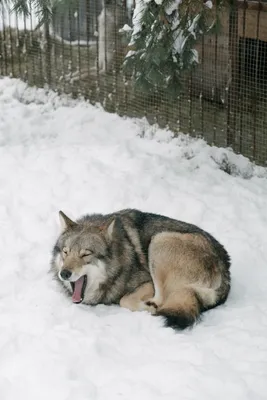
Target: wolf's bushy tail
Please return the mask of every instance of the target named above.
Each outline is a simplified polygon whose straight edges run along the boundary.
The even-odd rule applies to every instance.
[[[203,309],[203,304],[199,296],[193,289],[189,288],[184,288],[176,293],[172,293],[163,304],[157,311],[156,315],[161,316],[165,319],[165,327],[171,327],[176,330],[182,330],[191,327],[200,319],[200,315]]]
[[[176,330],[184,330],[184,329],[192,327],[199,319],[200,318],[200,314],[196,316],[189,313],[184,312],[176,310],[164,310],[166,311],[158,312],[157,315],[164,317],[164,324],[166,327],[170,327]]]

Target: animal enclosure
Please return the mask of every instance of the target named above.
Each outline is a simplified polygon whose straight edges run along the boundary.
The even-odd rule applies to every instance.
[[[235,152],[243,154],[259,164],[266,165],[267,155],[267,1],[232,0],[225,3],[223,9],[217,10],[213,0],[213,11],[219,14],[220,29],[215,33],[200,37],[195,48],[198,54],[198,65],[183,76],[182,87],[176,99],[170,98],[167,91],[157,91],[150,93],[140,90],[134,90],[131,77],[122,73],[122,65],[129,50],[128,45],[134,7],[134,0],[104,1],[104,8],[102,1],[78,0],[61,6],[55,12],[51,23],[38,26],[38,18],[33,15],[27,18],[9,13],[2,5],[0,17],[0,75],[20,78],[32,85],[40,87],[48,87],[60,93],[68,93],[75,97],[82,96],[89,100],[92,104],[101,103],[106,110],[120,115],[141,118],[145,117],[149,124],[156,124],[163,128],[168,128],[176,134],[182,132],[195,137],[202,137],[210,144],[225,147],[232,147]]]

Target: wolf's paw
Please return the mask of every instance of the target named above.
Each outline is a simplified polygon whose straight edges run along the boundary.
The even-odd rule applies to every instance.
[[[146,311],[152,314],[152,315],[156,314],[158,306],[153,301],[147,300],[149,301],[141,302],[140,309],[142,311]]]
[[[147,306],[152,307],[156,309],[158,308],[158,305],[151,299],[152,300],[147,300],[145,303]]]

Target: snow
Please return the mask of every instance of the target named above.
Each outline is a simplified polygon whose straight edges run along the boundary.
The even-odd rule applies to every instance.
[[[262,400],[267,398],[267,250],[266,242],[267,205],[267,187],[266,170],[252,165],[246,159],[227,150],[207,146],[204,141],[191,139],[185,134],[173,139],[170,132],[149,127],[143,120],[124,119],[92,106],[81,100],[73,100],[42,89],[27,88],[22,82],[5,78],[0,80],[0,291],[0,386],[1,400],[117,400],[166,400]],[[225,245],[232,258],[232,291],[226,304],[205,314],[202,321],[190,331],[176,333],[162,326],[162,320],[151,316],[145,312],[133,313],[115,306],[108,307],[101,305],[94,307],[75,305],[60,292],[48,273],[51,248],[59,231],[58,210],[62,210],[74,218],[88,212],[111,212],[126,207],[135,207],[147,211],[156,212],[194,223],[209,231]],[[227,163],[231,171],[231,176],[219,168]]]
[[[127,24],[126,24],[118,31],[121,32],[131,32],[132,30],[132,28]]]
[[[196,30],[198,26],[199,15],[196,15],[194,19],[188,21],[189,25],[186,31],[180,27],[181,22],[179,12],[179,6],[182,0],[173,0],[165,5],[165,11],[167,15],[171,15],[176,9],[176,13],[172,17],[171,27],[173,34],[172,55],[174,62],[177,62],[177,55],[183,53],[186,44],[191,34],[196,40]],[[142,23],[148,4],[152,0],[136,0],[135,5],[133,16],[133,25],[131,39],[128,47],[134,47],[136,38],[140,33],[142,29]],[[151,27],[151,32],[153,32],[153,35],[149,35],[146,39],[146,48],[150,47],[152,42],[155,38],[155,32],[152,31],[156,29],[157,20]],[[191,63],[198,62],[198,52],[194,48],[191,52]],[[136,52],[131,48],[126,55],[126,58],[133,56]],[[162,39],[163,35],[164,35],[162,30],[157,37],[158,41]],[[155,0],[157,5],[161,5],[163,0]],[[180,61],[182,64],[182,59]]]
[[[177,11],[181,2],[183,1],[181,0],[175,0],[171,2],[166,4],[165,9],[165,11],[167,15],[171,15],[175,10]]]
[[[136,0],[135,2],[135,6],[132,19],[133,26],[133,30],[132,37],[133,37],[139,33],[141,31],[142,27],[142,20],[144,13],[146,9],[146,5],[145,5],[148,1],[143,2],[142,0]],[[134,42],[130,42],[129,45],[132,45],[133,43]]]
[[[206,6],[211,9],[213,8],[213,4],[211,0],[209,0],[204,3],[205,5]]]

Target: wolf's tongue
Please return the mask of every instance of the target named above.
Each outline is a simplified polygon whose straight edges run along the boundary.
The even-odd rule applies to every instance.
[[[72,301],[75,303],[80,303],[82,300],[82,290],[84,282],[85,277],[83,276],[82,276],[75,282],[74,283],[74,289],[72,297]]]

